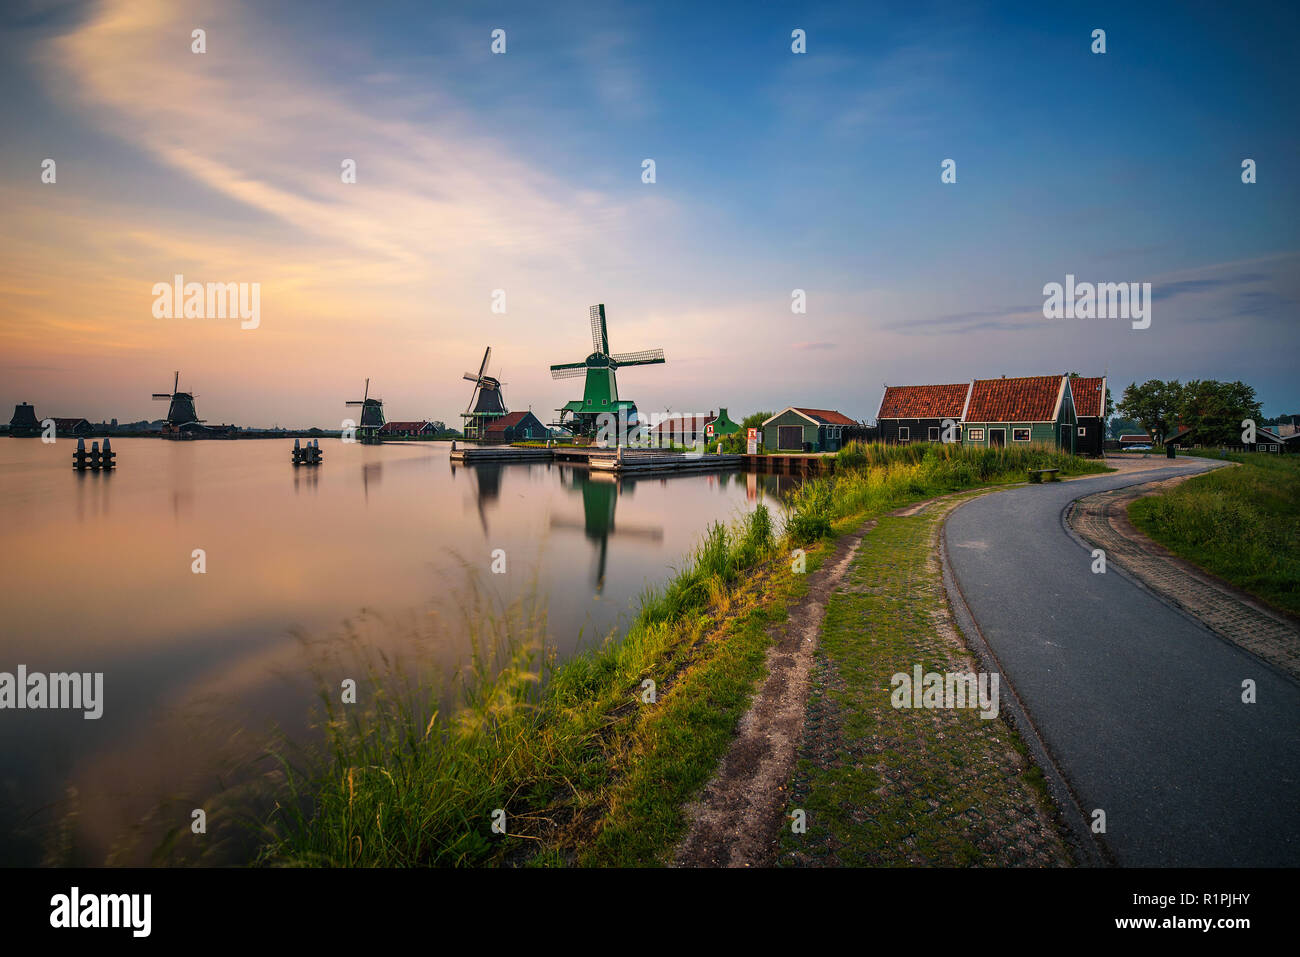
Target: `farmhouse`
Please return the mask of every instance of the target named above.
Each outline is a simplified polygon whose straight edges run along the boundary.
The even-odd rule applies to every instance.
[[[1075,452],[1080,455],[1099,456],[1103,454],[1105,438],[1105,415],[1106,377],[1097,378],[1073,377],[1070,381],[1077,421]]]
[[[920,441],[929,442],[942,442],[945,419],[960,423],[970,388],[970,383],[937,385],[886,386],[877,415],[880,440],[890,444],[907,444]]]
[[[855,421],[837,411],[795,407],[787,408],[763,422],[763,444],[766,449],[775,451],[804,452],[837,452],[843,444],[845,429],[857,426]]]
[[[1137,446],[1148,446],[1152,444],[1152,440],[1150,436],[1144,433],[1139,433],[1135,434],[1121,434],[1118,439],[1121,449]]]
[[[391,437],[415,437],[435,434],[433,423],[426,421],[387,421],[379,430],[380,436]]]
[[[86,418],[74,417],[54,417],[53,421],[55,426],[55,434],[58,436],[71,437],[88,435],[94,430]]]
[[[491,443],[508,443],[524,441],[543,441],[549,438],[550,434],[546,426],[530,411],[510,413],[491,420],[484,433],[484,441]]]
[[[963,444],[979,446],[1010,446],[1035,443],[1049,443],[1070,452],[1075,451],[1077,423],[1069,376],[1057,375],[973,380],[963,417]]]

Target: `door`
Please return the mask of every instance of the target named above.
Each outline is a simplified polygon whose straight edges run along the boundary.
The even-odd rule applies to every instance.
[[[1061,426],[1061,450],[1074,452],[1074,428],[1067,424]]]
[[[989,429],[989,446],[1001,447],[1005,446],[1006,440],[1006,431],[1004,427],[1000,429]]]
[[[778,450],[789,451],[803,451],[803,426],[778,426]]]

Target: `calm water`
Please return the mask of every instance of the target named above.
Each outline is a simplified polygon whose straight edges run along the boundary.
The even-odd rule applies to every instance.
[[[2,438],[0,453],[0,672],[104,672],[104,717],[90,722],[79,712],[0,710],[0,863],[139,863],[170,814],[187,828],[189,811],[157,811],[160,798],[197,801],[237,756],[255,748],[271,725],[300,730],[313,704],[312,666],[337,679],[311,650],[346,631],[388,655],[415,654],[404,645],[431,640],[438,665],[451,670],[464,659],[475,591],[497,606],[534,594],[546,604],[548,638],[562,657],[625,625],[643,588],[666,581],[711,521],[731,519],[778,494],[777,477],[730,473],[613,479],[556,464],[452,466],[446,444],[364,446],[323,440],[324,466],[293,469],[287,441],[113,441],[120,467],[112,474],[75,473],[70,467],[74,442]],[[491,574],[493,550],[505,550],[506,574]],[[205,552],[206,572],[192,571],[196,548]]]

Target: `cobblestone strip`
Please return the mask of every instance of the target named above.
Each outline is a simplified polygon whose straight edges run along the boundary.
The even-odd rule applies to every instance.
[[[1105,551],[1107,562],[1119,565],[1153,591],[1193,615],[1218,635],[1300,679],[1300,624],[1177,557],[1136,529],[1128,519],[1127,506],[1137,498],[1162,492],[1190,476],[1180,476],[1166,481],[1095,494],[1076,500],[1068,515],[1068,523],[1079,535]]]

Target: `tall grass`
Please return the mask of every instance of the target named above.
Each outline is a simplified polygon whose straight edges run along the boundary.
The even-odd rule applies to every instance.
[[[1071,455],[1049,445],[1034,444],[1011,447],[975,447],[958,444],[933,444],[891,445],[853,442],[837,452],[835,473],[807,480],[788,497],[786,532],[794,543],[808,542],[831,535],[835,521],[861,513],[887,510],[924,497],[990,484],[1024,481],[1030,469],[1057,468],[1064,476],[1104,471],[1103,465]]]

